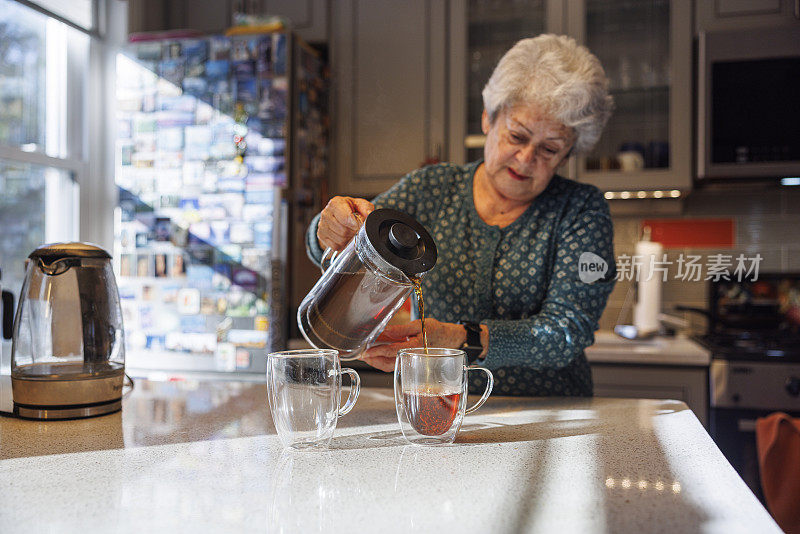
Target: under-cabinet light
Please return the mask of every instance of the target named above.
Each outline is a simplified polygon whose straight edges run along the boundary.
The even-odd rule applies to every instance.
[[[681,190],[674,189],[676,190],[650,190],[628,191],[608,191],[603,194],[606,200],[618,199],[641,199],[654,198],[658,199],[665,198],[679,198],[682,194]]]

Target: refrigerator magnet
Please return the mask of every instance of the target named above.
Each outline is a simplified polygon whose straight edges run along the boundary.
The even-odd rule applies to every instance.
[[[195,288],[183,288],[178,292],[177,307],[179,313],[183,315],[194,315],[200,313],[200,304],[201,298],[200,291]]]

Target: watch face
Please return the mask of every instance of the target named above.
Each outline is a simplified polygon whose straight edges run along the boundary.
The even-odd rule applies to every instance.
[[[466,339],[461,348],[465,352],[468,363],[471,364],[475,362],[483,351],[483,348],[481,342],[481,328],[480,324],[471,322],[465,322],[463,323],[466,333]]]

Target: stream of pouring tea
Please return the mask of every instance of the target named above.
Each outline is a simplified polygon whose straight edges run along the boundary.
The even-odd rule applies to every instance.
[[[422,335],[425,354],[428,354],[428,346],[427,335],[425,329],[425,323],[424,302],[421,285],[421,279],[417,276],[410,278],[412,283],[417,302],[420,315]]]

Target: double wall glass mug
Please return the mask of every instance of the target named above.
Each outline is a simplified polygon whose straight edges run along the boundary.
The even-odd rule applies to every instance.
[[[305,349],[270,353],[267,359],[267,388],[271,415],[278,435],[284,447],[301,450],[306,449],[327,449],[333,435],[339,416],[345,415],[353,408],[360,391],[360,377],[354,369],[341,368],[337,352],[330,349]],[[351,389],[345,404],[340,407],[341,380],[342,374],[349,374],[351,381]]]
[[[391,209],[377,209],[370,213],[353,239],[335,258],[300,305],[297,318],[299,328],[306,340],[316,348],[338,350],[342,360],[355,359],[377,336],[413,291],[412,278],[417,278],[434,267],[437,259],[437,249],[432,237],[420,223],[407,214]]]
[[[474,412],[488,399],[493,387],[493,375],[488,369],[477,367],[468,367],[465,352],[459,349],[439,348],[430,348],[426,351],[421,348],[400,349],[395,363],[394,388],[396,411],[403,435],[410,443],[424,445],[439,445],[453,442],[466,414]],[[488,380],[486,389],[481,398],[472,406],[467,408],[468,372],[481,372],[486,374]]]

